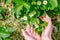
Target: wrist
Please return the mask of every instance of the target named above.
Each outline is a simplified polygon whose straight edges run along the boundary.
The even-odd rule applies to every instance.
[[[49,21],[48,26],[52,26],[52,22],[50,22]]]
[[[52,25],[52,21],[50,21],[49,20],[48,25]]]

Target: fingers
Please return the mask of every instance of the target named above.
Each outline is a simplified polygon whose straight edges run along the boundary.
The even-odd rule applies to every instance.
[[[44,16],[38,17],[42,20],[45,18],[50,18],[47,14]]]
[[[30,26],[28,25],[27,24],[26,31],[30,36],[32,35],[31,32],[32,31]]]
[[[43,17],[39,17],[42,21],[43,21]]]
[[[26,29],[27,33],[29,33],[34,34],[35,32],[33,28],[28,25],[27,25]]]
[[[46,14],[43,18],[42,16],[40,17],[39,17],[42,21],[49,22],[47,23],[51,22],[51,18]]]
[[[26,31],[30,36],[31,36],[35,35],[34,30],[33,28],[28,25],[27,24]]]
[[[47,13],[46,16],[47,17],[49,17]]]
[[[26,32],[26,30],[25,32],[22,28],[22,33],[25,39],[26,38],[28,37],[28,36]]]
[[[33,31],[34,33],[34,30],[31,26],[31,34],[34,34]]]
[[[45,21],[46,17],[46,15],[44,16],[38,17],[43,21]]]
[[[42,21],[46,21],[46,18],[44,17],[40,17],[40,18]]]
[[[31,31],[31,29],[29,25],[27,25],[26,29],[27,33],[30,33]]]
[[[39,35],[34,31],[32,27],[31,26],[31,31],[32,37],[33,37],[40,40],[40,35]]]
[[[27,31],[22,30],[22,33],[25,39],[26,40],[36,40],[36,39],[30,36],[25,32]]]
[[[40,39],[40,36],[35,32],[33,28],[28,25],[27,24],[26,30],[29,35],[30,36],[36,39]]]
[[[34,29],[28,25],[27,24],[26,31],[31,37],[34,33]]]
[[[32,36],[35,38],[40,40],[41,39],[40,36],[41,35],[39,35],[35,32],[33,32]]]

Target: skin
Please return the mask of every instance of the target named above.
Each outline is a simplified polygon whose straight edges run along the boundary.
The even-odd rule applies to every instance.
[[[47,14],[43,17],[39,17],[42,21],[46,21],[48,24],[46,28],[45,26],[45,30],[42,32],[41,36],[36,33],[33,28],[32,28],[28,25],[27,24],[26,30],[23,30],[22,28],[22,33],[25,39],[26,40],[52,40],[51,36],[53,27],[52,24],[51,19]]]

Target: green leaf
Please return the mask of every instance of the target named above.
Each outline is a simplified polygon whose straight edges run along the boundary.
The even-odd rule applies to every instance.
[[[29,3],[24,2],[23,4],[25,8],[29,9],[30,7]]]
[[[58,1],[58,7],[60,10],[60,0],[56,0]]]
[[[7,4],[10,3],[11,0],[5,0],[3,1]]]
[[[56,6],[57,8],[58,4],[57,0],[49,0],[50,6],[51,4],[50,10],[53,10]]]
[[[3,19],[3,17],[0,13],[0,19]]]
[[[40,10],[46,10],[46,6],[45,5],[41,5],[40,8]]]
[[[21,18],[22,16],[21,12],[19,11],[18,11],[14,14],[16,17],[17,18]]]
[[[40,16],[40,12],[41,11],[37,10],[35,16],[33,17],[39,17]]]
[[[30,9],[30,4],[25,2],[23,4],[24,5],[24,8],[23,8],[25,12],[29,12],[29,9]],[[25,8],[25,9],[24,8]]]
[[[39,34],[41,34],[44,29],[40,26],[40,27],[35,29],[35,31]]]
[[[6,31],[4,27],[0,27],[0,33],[2,33],[6,32]]]
[[[10,38],[4,38],[6,39],[2,39],[5,40],[10,40]]]
[[[14,10],[14,12],[22,10],[23,6],[24,5],[15,5]]]
[[[49,23],[45,22],[42,24],[42,27],[46,27],[48,24]]]
[[[15,31],[16,30],[12,27],[9,27],[5,30],[8,30],[6,31],[10,33]]]
[[[1,7],[0,8],[0,14],[3,14],[5,11],[5,9]]]
[[[8,33],[0,33],[0,36],[3,38],[9,37],[11,35]]]
[[[13,0],[14,3],[19,4],[23,4],[23,0]]]

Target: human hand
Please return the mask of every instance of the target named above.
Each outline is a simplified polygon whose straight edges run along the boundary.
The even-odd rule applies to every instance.
[[[35,32],[33,28],[28,25],[27,26],[25,32],[23,29],[22,31],[23,37],[24,35],[25,40],[40,40],[40,36]]]
[[[32,27],[31,29],[28,24],[27,26],[26,29],[26,31],[22,30],[22,33],[25,39],[28,40],[53,40],[51,39],[52,27],[50,26],[51,24],[48,24],[48,25],[42,33],[40,37],[36,32],[35,34],[35,32]],[[49,20],[52,24],[51,20],[51,18],[47,15],[45,15],[47,16],[42,18],[41,16],[41,20],[43,21],[45,21],[49,23]],[[45,20],[43,20],[43,19],[44,19]]]
[[[52,24],[51,19],[47,14],[43,17],[40,17],[41,20],[47,22],[49,24],[44,28],[46,29],[42,32],[41,37],[42,40],[49,40],[47,39],[52,40],[51,36],[53,27]]]
[[[47,14],[44,16],[39,17],[41,20],[49,23],[51,22],[51,19]]]
[[[34,32],[36,31],[32,30],[34,29],[32,28],[28,26],[28,28],[27,26],[25,32],[23,29],[22,31],[23,37],[24,35],[25,40],[52,40],[51,37],[50,37],[47,35],[46,37],[44,33],[41,33],[44,35],[41,35],[41,36]],[[50,34],[50,36],[51,36],[51,35]]]

